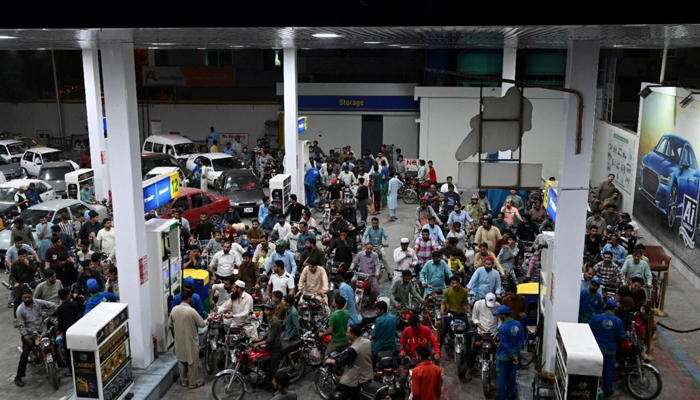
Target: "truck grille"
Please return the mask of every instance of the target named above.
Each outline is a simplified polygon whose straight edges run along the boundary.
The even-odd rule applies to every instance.
[[[647,167],[643,171],[643,188],[650,196],[655,197],[658,189],[659,180],[658,175],[656,172]]]

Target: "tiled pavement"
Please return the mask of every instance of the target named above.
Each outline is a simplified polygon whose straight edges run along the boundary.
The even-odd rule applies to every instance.
[[[688,334],[677,334],[659,328],[659,341],[654,342],[656,360],[653,364],[661,371],[664,387],[660,399],[666,400],[695,399],[700,400],[700,365],[693,360],[700,358],[700,332]],[[4,306],[0,310],[0,334],[1,340],[0,353],[0,399],[59,399],[70,394],[73,389],[70,381],[65,377],[59,390],[55,391],[46,379],[32,367],[28,368],[27,384],[26,388],[17,388],[12,381],[16,372],[19,354],[15,347],[20,343],[17,330],[12,328],[12,311]],[[670,276],[666,302],[669,317],[660,319],[663,324],[679,329],[689,329],[700,326],[697,310],[700,306],[700,292],[685,279],[678,271],[672,270]],[[480,380],[476,379],[468,383],[460,383],[456,378],[455,368],[448,362],[444,362],[443,368],[446,372],[444,378],[444,399],[483,399]],[[411,223],[414,207],[400,202],[398,223],[385,222],[388,216],[384,211],[380,218],[381,223],[387,230],[391,240],[391,250],[396,246],[400,237],[405,236],[412,237]],[[205,386],[196,390],[191,390],[175,385],[162,397],[169,400],[192,399],[210,399],[212,378],[204,375]],[[304,379],[293,387],[300,399],[311,400],[320,399],[313,385],[314,370],[309,369]],[[531,399],[530,383],[532,379],[531,373],[522,371],[519,378],[522,389],[520,395],[523,400]],[[268,399],[272,397],[268,392],[246,393],[246,399]],[[615,400],[632,398],[616,387],[616,394],[610,399]]]

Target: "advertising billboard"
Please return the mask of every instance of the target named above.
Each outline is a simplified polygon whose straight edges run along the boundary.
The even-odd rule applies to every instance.
[[[696,152],[700,149],[700,102],[693,102],[681,108],[680,102],[682,98],[669,94],[653,92],[642,101],[639,128],[639,144],[633,214],[635,219],[642,224],[659,240],[696,273],[700,275],[700,253],[697,212],[700,176]]]

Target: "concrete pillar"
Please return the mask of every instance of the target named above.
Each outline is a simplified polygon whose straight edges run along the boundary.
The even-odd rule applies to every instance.
[[[99,63],[98,52],[96,47],[91,47],[83,50],[83,63],[85,87],[88,130],[89,134],[91,163],[94,171],[94,184],[95,195],[98,200],[105,198],[109,199],[109,181],[106,159],[106,141],[104,135],[103,119],[104,115],[102,102],[100,70]]]
[[[115,188],[120,188],[113,193],[113,205],[116,224],[116,239],[118,263],[119,267],[121,302],[129,303],[131,351],[135,368],[146,368],[153,360],[150,297],[149,291],[145,223],[144,225],[143,191],[141,179],[139,132],[135,77],[134,50],[132,43],[114,42],[101,43],[101,52],[104,82],[105,107],[108,123],[110,160],[120,160],[109,165],[111,180]],[[160,262],[160,260],[150,260],[150,262]]]
[[[516,67],[517,49],[513,48],[504,48],[502,78],[505,79],[515,80],[516,72]],[[509,88],[513,87],[513,84],[507,83],[502,83],[502,96],[504,96],[506,92]]]
[[[558,183],[556,223],[556,230],[553,253],[552,272],[548,279],[548,297],[551,290],[552,300],[545,308],[545,345],[544,360],[548,370],[553,371],[555,363],[554,359],[556,352],[556,322],[578,322],[578,313],[582,258],[584,244],[583,236],[585,225],[592,152],[599,53],[600,47],[598,41],[574,41],[569,43],[566,76],[566,87],[582,92],[584,103],[582,152],[576,155],[576,144],[578,109],[578,98],[571,94],[566,94],[564,100],[564,136]]]
[[[297,95],[298,91],[297,76],[297,48],[284,48],[283,53],[283,57],[284,103],[284,125],[285,173],[291,175],[291,193],[298,194],[303,191],[303,182],[298,182],[298,175],[296,170],[302,167],[304,160],[298,160],[297,154],[298,134],[298,112]]]

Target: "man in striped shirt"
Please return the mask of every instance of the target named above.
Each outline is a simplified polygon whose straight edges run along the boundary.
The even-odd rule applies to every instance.
[[[417,238],[414,244],[414,249],[418,258],[422,263],[413,267],[416,273],[416,274],[420,271],[420,267],[428,262],[432,260],[432,251],[439,251],[439,247],[435,241],[430,235],[430,231],[427,229],[423,229],[421,232],[421,237]]]

